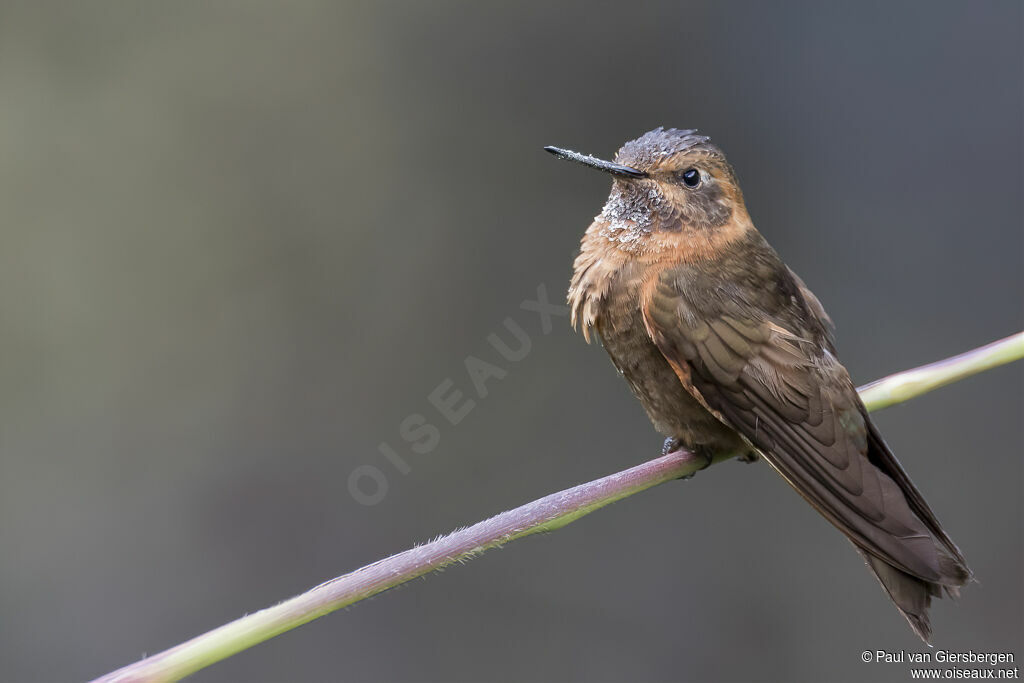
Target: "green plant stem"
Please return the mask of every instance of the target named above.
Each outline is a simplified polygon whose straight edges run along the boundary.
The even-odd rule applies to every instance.
[[[1024,357],[1024,331],[956,356],[921,367],[892,375],[859,388],[861,398],[870,410],[878,410],[910,399],[964,378]]]
[[[275,606],[245,616],[174,647],[134,663],[99,678],[93,683],[176,681],[257,644],[334,611],[350,605],[455,562],[463,562],[487,550],[536,533],[556,530],[595,510],[656,485],[692,474],[706,465],[704,459],[683,451],[678,451],[609,476],[556,493],[340,576]],[[1024,333],[1020,333],[958,356],[887,377],[861,388],[861,396],[869,410],[877,410],[910,399],[957,380],[1024,357]]]

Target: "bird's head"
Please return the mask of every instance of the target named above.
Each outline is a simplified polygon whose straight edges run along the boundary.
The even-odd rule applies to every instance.
[[[689,245],[696,246],[745,231],[750,223],[736,176],[724,155],[708,138],[692,130],[657,128],[623,145],[612,162],[554,147],[545,147],[552,154],[613,175],[613,187],[602,212],[595,220],[603,234],[626,250],[648,252]]]

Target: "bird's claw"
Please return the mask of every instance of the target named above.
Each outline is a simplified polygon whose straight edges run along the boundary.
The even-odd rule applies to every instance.
[[[736,459],[744,463],[749,464],[757,462],[760,458],[758,452],[753,450],[737,457]]]
[[[674,437],[668,437],[664,442],[660,455],[664,456],[679,449],[681,446],[680,440]]]
[[[704,458],[706,462],[698,471],[705,469],[713,463],[714,455],[710,450],[702,447],[696,447],[689,450],[695,455]],[[681,449],[682,445],[679,439],[672,437],[668,437],[665,441],[662,448],[662,456],[664,456]],[[685,480],[691,479],[695,476],[695,472],[680,477],[680,479]]]

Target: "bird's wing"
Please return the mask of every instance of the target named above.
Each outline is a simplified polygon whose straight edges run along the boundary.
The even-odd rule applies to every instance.
[[[787,272],[795,284],[801,296],[806,303],[808,309],[815,317],[821,325],[825,335],[824,341],[830,351],[834,354],[835,341],[834,337],[835,333],[835,327],[834,323],[816,296],[810,290],[799,276],[791,269],[787,267]]]
[[[869,425],[866,412],[845,369],[830,351],[831,342],[806,338],[814,335],[789,328],[737,297],[721,296],[699,308],[687,300],[685,275],[668,268],[647,284],[642,304],[646,330],[688,391],[724,422],[742,434],[793,487],[864,552],[924,581],[950,585],[948,559],[937,547],[928,527],[911,507],[899,483],[869,461]]]
[[[904,470],[887,445],[868,415],[864,416],[868,434],[868,459],[897,483],[907,498],[912,510],[928,527],[933,534],[959,563],[966,568],[966,562],[962,554],[943,529],[923,497],[913,484]],[[801,278],[791,269],[787,267],[787,271],[793,280],[808,309],[820,324],[823,331],[822,343],[833,355],[835,352],[835,325],[818,299],[807,287]]]

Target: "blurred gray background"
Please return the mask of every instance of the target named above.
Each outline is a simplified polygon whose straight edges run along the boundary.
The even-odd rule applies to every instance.
[[[838,325],[841,355],[858,383],[957,353],[1024,328],[1022,265],[1022,5],[1006,2],[558,4],[132,3],[2,4],[0,25],[0,680],[36,682],[78,680],[98,675],[442,532],[657,455],[662,442],[600,348],[586,346],[561,317],[546,336],[537,315],[519,308],[543,284],[553,300],[562,300],[580,235],[608,195],[609,179],[550,158],[540,146],[557,144],[611,157],[621,143],[659,125],[701,128],[724,148],[737,169],[756,225],[819,295]],[[908,665],[863,664],[862,649],[924,650],[845,540],[764,465],[727,464],[617,504],[552,535],[529,539],[315,622],[204,671],[196,681],[905,681]],[[1022,621],[1022,365],[967,380],[878,415],[884,434],[965,553],[981,582],[934,608],[937,648],[1024,652]],[[533,348],[522,362],[506,363],[485,341],[508,316],[529,333]],[[446,378],[477,404],[457,427],[445,422],[426,397]],[[378,467],[389,487],[376,505],[360,505],[349,492],[349,476],[358,466]],[[437,449],[418,455],[401,439],[399,424],[419,413],[441,432]],[[508,371],[478,399],[462,363],[471,354]],[[412,468],[403,475],[377,449],[389,443]]]

